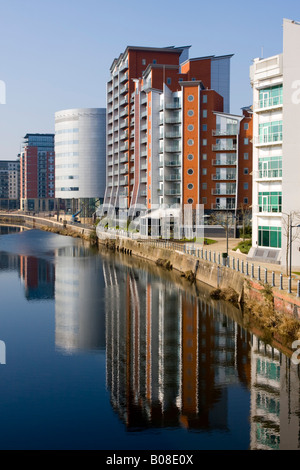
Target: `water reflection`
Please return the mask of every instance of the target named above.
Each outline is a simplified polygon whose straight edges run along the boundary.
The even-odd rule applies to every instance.
[[[61,349],[69,353],[79,350],[94,350],[105,349],[105,318],[103,304],[103,298],[101,294],[102,287],[104,283],[103,279],[102,266],[101,260],[99,256],[92,256],[91,252],[87,247],[77,245],[60,249],[56,251],[55,308],[55,341],[57,348]]]
[[[154,276],[150,272],[132,267],[124,257],[127,268],[109,259],[102,262],[105,282],[107,374],[107,382],[110,392],[112,405],[129,430],[168,427],[184,427],[191,431],[230,431],[229,392],[236,386],[240,385],[249,391],[250,398],[249,409],[243,409],[239,418],[241,424],[250,421],[250,449],[299,449],[300,406],[299,369],[288,358],[275,349],[265,344],[243,328],[240,312],[227,304],[211,300],[208,295],[191,292],[187,285],[179,286]]]
[[[280,351],[267,345],[244,327],[242,312],[228,303],[211,300],[208,287],[189,284],[174,273],[165,271],[122,254],[94,253],[79,240],[57,238],[54,234],[20,234],[19,253],[15,238],[3,237],[0,243],[0,271],[17,272],[24,290],[24,296],[34,308],[37,301],[53,303],[55,342],[56,356],[73,355],[74,361],[79,353],[106,351],[106,383],[112,407],[128,432],[158,430],[185,430],[201,441],[202,436],[214,436],[214,447],[218,448],[220,436],[238,448],[240,435],[245,436],[249,449],[298,449],[300,444],[300,393],[299,369]],[[85,362],[78,361],[77,367],[85,368]],[[103,428],[109,428],[110,423],[103,423]],[[90,372],[96,376],[98,371],[94,369]],[[37,247],[39,255],[34,256]]]

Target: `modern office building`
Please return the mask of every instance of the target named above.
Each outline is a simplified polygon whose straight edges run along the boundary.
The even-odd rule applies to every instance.
[[[248,258],[279,263],[283,266],[287,265],[292,254],[292,267],[300,267],[300,256],[296,225],[300,224],[300,202],[298,189],[299,185],[300,161],[298,157],[300,150],[300,143],[298,137],[300,125],[299,88],[300,66],[300,23],[289,20],[283,20],[283,53],[263,59],[255,59],[250,69],[251,84],[253,88],[253,226],[252,235],[253,245]],[[290,223],[292,224],[292,250],[291,254],[289,241]]]
[[[62,200],[61,206],[73,214],[78,211],[82,211],[81,216],[89,217],[95,210],[95,204],[103,201],[105,191],[106,171],[106,108],[84,108],[82,109],[73,109],[63,110],[55,113],[55,152],[56,156],[55,175],[55,197]]]
[[[20,205],[20,163],[19,159],[15,160],[1,160],[0,163],[0,210],[14,210],[19,209]]]
[[[183,47],[155,48],[129,47],[111,65],[111,77],[107,86],[107,174],[104,210],[123,208],[129,209],[129,215],[133,216],[141,211],[141,207],[150,210],[158,207],[190,205],[195,208],[196,204],[203,204],[206,211],[224,210],[237,211],[240,204],[251,205],[252,139],[252,108],[244,108],[239,116],[230,114],[230,60],[233,55],[204,57],[188,59],[190,45]]]
[[[55,168],[54,139],[54,134],[26,134],[24,138],[23,146],[20,158],[20,210],[37,212],[42,211],[52,211],[55,207],[55,186],[54,188]]]

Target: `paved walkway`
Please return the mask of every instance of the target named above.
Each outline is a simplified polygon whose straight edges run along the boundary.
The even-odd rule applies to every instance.
[[[267,282],[272,285],[272,273],[274,273],[275,281],[275,286],[279,288],[280,282],[280,274],[282,274],[282,286],[284,290],[288,291],[288,277],[284,268],[277,264],[265,263],[259,261],[247,260],[247,255],[233,250],[238,244],[240,240],[232,238],[228,240],[228,255],[231,261],[230,266],[232,266],[232,259],[234,258],[236,264],[236,260],[239,259],[240,269],[241,271],[241,261],[244,261],[244,267],[247,261],[248,261],[249,275],[251,276],[252,263],[254,267],[254,278],[258,279],[258,268],[260,265],[260,277],[261,281],[265,282],[265,270],[267,270]],[[216,243],[204,246],[204,250],[205,250],[217,253],[221,253],[226,252],[227,246],[226,238],[218,238]],[[291,289],[293,294],[297,295],[297,281],[300,280],[300,276],[292,273],[292,284]]]

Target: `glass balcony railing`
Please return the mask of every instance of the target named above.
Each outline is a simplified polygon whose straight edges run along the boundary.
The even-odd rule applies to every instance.
[[[278,107],[282,106],[282,96],[276,96],[274,97],[270,97],[261,99],[255,103],[255,108],[257,109],[261,109],[274,107]]]

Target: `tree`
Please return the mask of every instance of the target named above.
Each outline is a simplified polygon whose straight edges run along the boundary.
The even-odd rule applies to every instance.
[[[230,211],[218,211],[211,214],[210,221],[211,225],[219,225],[224,228],[226,237],[226,252],[228,256],[228,239],[230,230],[234,227],[235,219],[235,215]]]
[[[286,238],[286,275],[289,275],[290,268],[289,256],[292,242],[299,238],[300,232],[298,227],[296,226],[300,224],[300,211],[292,211],[289,213],[282,213],[282,231]],[[291,224],[292,226],[296,225],[295,230],[291,229]]]
[[[250,205],[249,204],[241,203],[238,208],[238,212],[240,217],[240,221],[242,222],[242,237],[244,242],[245,240],[245,235],[248,230],[250,235],[252,228],[251,224],[252,214],[252,210]]]

